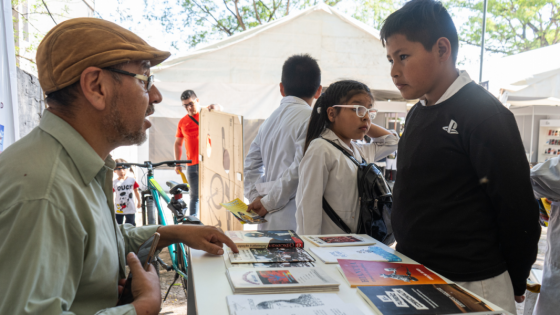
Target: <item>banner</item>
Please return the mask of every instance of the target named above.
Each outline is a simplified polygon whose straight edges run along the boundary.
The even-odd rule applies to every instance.
[[[19,139],[19,129],[17,87],[17,77],[13,31],[12,13],[11,0],[1,0],[0,9],[0,108],[0,153],[6,149],[10,145]]]

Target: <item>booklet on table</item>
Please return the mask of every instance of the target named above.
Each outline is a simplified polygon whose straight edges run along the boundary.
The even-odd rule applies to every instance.
[[[356,260],[338,259],[340,267],[338,268],[352,288],[359,286],[379,286],[402,285],[425,284],[446,284],[446,281],[420,264],[409,264]]]
[[[333,235],[309,235],[303,236],[315,245],[319,247],[336,247],[356,246],[373,245],[377,242],[374,238],[367,236],[355,234],[337,234]]]
[[[230,315],[304,315],[308,314],[335,315],[359,315],[364,314],[354,306],[344,303],[337,294],[315,294],[303,293],[301,294],[284,294],[262,295],[233,295],[227,297],[227,301]]]
[[[373,309],[377,313],[385,315],[433,314],[445,315],[472,314],[499,314],[484,302],[455,284],[436,284],[428,285],[387,286],[378,286],[358,287],[357,291]]]
[[[310,251],[314,253],[320,259],[327,264],[336,264],[338,259],[369,260],[372,261],[400,262],[403,260],[395,255],[393,250],[389,252],[378,246],[352,246],[350,247],[309,247]]]
[[[322,270],[318,268],[298,268],[276,269],[246,268],[231,268],[226,270],[227,277],[234,294],[260,294],[283,293],[314,292],[330,292],[339,290],[339,283]]]
[[[257,249],[239,249],[239,253],[235,253],[229,248],[227,248],[227,253],[232,264],[241,263],[267,263],[290,262],[313,262],[316,260],[302,248],[273,248],[269,249],[265,248]]]
[[[224,233],[236,244],[239,249],[256,248],[293,248],[291,247],[304,248],[304,241],[292,230],[272,230],[270,231],[225,231]]]

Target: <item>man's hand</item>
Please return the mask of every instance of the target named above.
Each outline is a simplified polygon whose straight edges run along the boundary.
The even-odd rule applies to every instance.
[[[206,108],[210,111],[214,110],[215,111],[223,111],[223,109],[221,105],[217,104],[212,104],[210,105]]]
[[[233,252],[238,253],[238,249],[233,241],[217,228],[209,226],[181,225],[173,225],[159,227],[157,231],[160,235],[160,240],[158,244],[158,249],[160,249],[176,243],[183,243],[189,247],[202,250],[215,255],[221,255],[224,253],[223,246],[224,243],[233,250]]]
[[[257,197],[253,202],[248,205],[248,210],[246,211],[250,211],[252,210],[260,216],[264,218],[265,216],[268,212],[268,210],[262,205],[261,200],[264,197]]]
[[[137,208],[140,209],[141,207],[141,201],[138,201],[137,204]]]
[[[176,165],[175,168],[176,174],[177,174],[179,175],[182,171],[182,166],[178,165]]]
[[[124,289],[125,283],[126,285],[126,279],[120,279],[118,282],[118,292],[119,296],[121,295]]]
[[[524,294],[523,296],[515,296],[515,300],[517,303],[521,303],[524,302],[525,298]]]
[[[132,304],[135,308],[137,314],[155,315],[159,313],[161,305],[161,291],[158,277],[154,267],[150,263],[148,271],[145,271],[138,258],[134,253],[129,253],[127,257],[127,262],[133,275],[131,289],[134,300]]]

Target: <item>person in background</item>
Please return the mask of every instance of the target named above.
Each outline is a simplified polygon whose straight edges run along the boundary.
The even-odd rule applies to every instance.
[[[552,201],[547,233],[547,250],[545,256],[541,289],[533,315],[541,315],[556,314],[560,308],[560,291],[558,287],[560,280],[560,210],[560,157],[554,157],[543,163],[537,165],[532,168],[530,173],[534,192],[537,198],[546,198]]]
[[[117,166],[114,171],[118,178],[113,181],[113,187],[115,211],[116,220],[118,224],[123,224],[123,220],[126,218],[126,223],[136,226],[135,220],[136,208],[141,208],[141,199],[138,190],[139,186],[134,177],[128,175],[128,171],[133,172],[131,168],[122,166]],[[115,159],[115,163],[128,163],[123,159]],[[133,192],[136,199],[137,203],[134,203]]]
[[[266,218],[267,222],[258,224],[258,230],[296,230],[295,214],[296,210],[295,197],[298,184],[298,167],[303,154],[303,147],[313,101],[319,97],[322,91],[321,80],[321,71],[316,60],[308,55],[295,55],[288,58],[283,65],[280,87],[280,92],[283,98],[279,106],[261,126],[256,137],[252,143],[244,163],[244,195],[251,202],[247,208],[254,211],[261,216]]]
[[[188,209],[190,215],[198,216],[199,212],[199,134],[200,106],[199,99],[193,90],[185,90],[181,96],[181,103],[188,113],[178,123],[174,148],[175,160],[181,160],[183,143],[185,147],[186,159],[192,161],[187,167],[187,172],[186,176],[190,187],[189,198],[190,200]],[[222,107],[216,103],[208,106],[208,110],[214,110],[221,111]],[[182,166],[177,165],[175,169],[178,175],[182,170]]]
[[[346,233],[332,221],[323,209],[323,196],[335,212],[355,234],[359,217],[359,204],[357,178],[358,168],[344,153],[330,143],[329,140],[344,149],[359,162],[365,161],[372,163],[395,151],[398,143],[398,137],[386,129],[371,123],[377,112],[373,107],[375,98],[369,88],[361,82],[350,80],[334,82],[317,101],[311,114],[304,147],[304,155],[299,167],[299,183],[296,196],[297,212],[296,211],[297,233],[301,235],[342,234]],[[372,142],[359,144],[353,141],[363,139],[366,134]]]
[[[527,277],[536,258],[540,233],[538,206],[533,195],[529,175],[529,167],[519,130],[513,114],[485,89],[472,81],[467,72],[455,69],[459,44],[457,32],[451,16],[440,2],[431,0],[411,0],[385,20],[380,34],[391,67],[390,76],[404,99],[421,99],[407,114],[405,130],[398,146],[397,176],[393,191],[392,224],[398,251],[480,296],[512,313],[516,313],[515,301],[523,301]]]

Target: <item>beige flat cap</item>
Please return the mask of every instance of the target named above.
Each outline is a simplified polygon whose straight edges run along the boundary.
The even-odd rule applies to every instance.
[[[45,94],[59,90],[79,81],[82,71],[91,66],[102,68],[129,61],[144,60],[149,60],[152,66],[159,64],[170,56],[169,52],[159,50],[149,45],[137,35],[111,22],[95,18],[76,18],[62,22],[49,31],[38,47],[36,59],[40,84]]]

